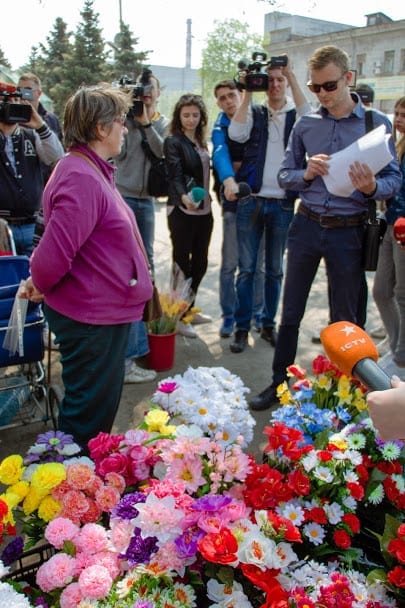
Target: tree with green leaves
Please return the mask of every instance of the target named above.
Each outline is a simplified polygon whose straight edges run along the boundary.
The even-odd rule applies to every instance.
[[[202,53],[202,66],[200,70],[200,74],[202,81],[202,87],[203,97],[207,100],[213,96],[213,89],[216,83],[221,80],[227,78],[234,78],[237,73],[237,64],[240,59],[245,57],[250,58],[253,51],[262,48],[263,42],[262,38],[258,35],[251,32],[248,24],[239,21],[235,19],[227,19],[223,21],[214,20],[215,29],[207,36],[205,48]]]
[[[83,8],[81,12],[81,21],[78,26],[74,36],[74,40],[72,50],[68,55],[64,57],[64,76],[63,87],[67,93],[66,98],[76,90],[80,85],[94,85],[101,81],[110,81],[112,78],[112,71],[111,64],[108,63],[109,53],[105,51],[105,44],[99,24],[99,14],[95,12],[93,8],[94,0],[85,0]]]
[[[138,38],[134,37],[128,25],[121,21],[120,26],[120,32],[116,35],[113,43],[108,43],[113,49],[114,58],[113,65],[114,78],[117,80],[123,75],[127,75],[130,79],[134,79],[140,74],[144,63],[147,59],[149,51],[141,51],[137,52],[133,49],[138,43]]]

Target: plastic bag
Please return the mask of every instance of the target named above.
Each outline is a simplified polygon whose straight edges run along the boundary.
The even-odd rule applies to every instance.
[[[28,306],[28,299],[20,297],[20,294],[25,291],[25,280],[21,280],[14,301],[4,340],[2,345],[4,349],[9,351],[11,356],[18,353],[20,357],[24,357],[24,326],[26,318]]]

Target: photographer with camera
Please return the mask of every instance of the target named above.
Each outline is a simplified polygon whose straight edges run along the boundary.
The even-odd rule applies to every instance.
[[[237,304],[235,312],[236,330],[230,348],[233,353],[241,353],[247,345],[252,316],[254,277],[261,240],[264,236],[265,265],[264,310],[262,322],[261,337],[274,347],[276,343],[275,317],[279,303],[283,273],[283,257],[288,229],[293,216],[296,193],[283,190],[278,184],[277,175],[296,116],[301,116],[312,109],[298,83],[285,55],[272,58],[267,62],[265,53],[254,53],[251,66],[240,61],[241,84],[245,89],[242,102],[232,118],[228,132],[231,139],[244,144],[243,160],[235,178],[237,182],[248,182],[253,194],[238,204],[236,213],[239,267],[236,285],[237,293]],[[266,91],[267,100],[261,105],[252,104],[252,94],[257,91]],[[292,100],[287,95],[287,87],[291,88]]]
[[[30,256],[33,249],[33,239],[35,227],[35,218],[40,208],[44,182],[40,163],[53,166],[64,154],[63,147],[56,134],[51,130],[32,104],[33,98],[31,90],[4,83],[0,83],[0,217],[6,220],[11,228],[16,248],[17,254]]]
[[[133,105],[128,113],[125,125],[128,131],[120,154],[113,159],[116,169],[116,181],[117,187],[126,202],[132,210],[135,216],[148,258],[152,277],[154,273],[153,249],[155,225],[155,199],[148,190],[148,180],[151,163],[150,151],[156,158],[163,158],[163,142],[168,130],[168,119],[157,111],[157,104],[160,93],[160,82],[149,69],[144,68],[137,80],[133,81],[124,76],[119,81],[120,87],[128,91],[132,91]],[[149,350],[145,324],[141,321],[131,324],[127,349],[125,383],[139,383],[153,381],[157,372],[139,367],[134,360],[145,356]]]

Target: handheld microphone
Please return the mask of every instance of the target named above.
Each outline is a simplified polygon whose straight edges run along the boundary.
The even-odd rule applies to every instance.
[[[251,188],[249,184],[245,182],[239,182],[238,185],[238,191],[234,193],[237,199],[241,199],[248,198],[251,194],[252,193]]]
[[[401,244],[403,246],[405,246],[405,217],[401,217],[396,220],[394,224],[393,229],[394,236],[397,242]]]
[[[196,205],[197,205],[204,199],[206,194],[206,190],[204,188],[196,186],[196,187],[191,188],[191,189],[188,193],[188,195],[192,202]]]
[[[344,321],[339,321],[329,325],[322,330],[320,336],[323,347],[328,357],[345,375],[355,377],[370,390],[386,390],[392,388],[390,379],[383,369],[377,365],[378,353],[376,346],[364,330],[352,323]]]

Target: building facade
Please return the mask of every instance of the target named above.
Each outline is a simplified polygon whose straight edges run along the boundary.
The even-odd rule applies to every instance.
[[[405,94],[405,20],[394,21],[381,12],[366,15],[366,25],[362,28],[273,11],[265,16],[265,35],[269,37],[270,43],[265,50],[270,57],[287,53],[300,84],[305,84],[309,78],[306,61],[316,49],[322,46],[332,44],[346,51],[350,58],[352,68],[355,72],[357,84],[366,83],[374,89],[375,94],[374,107],[386,113],[392,113],[395,101]],[[309,99],[316,105],[317,97],[308,91]]]

